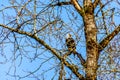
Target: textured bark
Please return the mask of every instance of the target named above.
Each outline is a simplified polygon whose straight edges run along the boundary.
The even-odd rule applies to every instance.
[[[86,79],[89,80],[96,80],[97,74],[96,73],[98,66],[97,67],[98,61],[98,52],[97,37],[97,30],[94,18],[94,7],[91,1],[92,0],[85,0],[84,5],[85,15],[83,15],[84,24],[85,28],[84,29],[86,41],[86,47],[87,53],[87,57],[86,66],[87,64],[86,73]]]
[[[84,8],[81,8],[81,7],[77,1],[78,0],[71,0],[72,2],[72,3],[77,11],[83,18],[84,22],[84,26],[85,26],[84,28],[86,43],[87,56],[86,67],[86,72],[85,70],[86,74],[86,80],[96,80],[96,76],[97,76],[96,72],[98,67],[97,65],[98,61],[98,55],[99,57],[98,51],[97,36],[97,30],[94,18],[94,9],[97,5],[99,1],[100,0],[96,0],[94,3],[94,6],[91,1],[92,0],[84,0]]]
[[[97,40],[96,35],[97,37],[97,31],[94,19],[94,16],[90,14],[87,14],[84,18],[84,22],[85,26],[84,31],[85,29],[86,43],[87,57],[86,66],[87,64],[86,73],[86,79],[89,80],[95,80],[97,75],[96,74],[97,67],[98,57],[98,53]]]

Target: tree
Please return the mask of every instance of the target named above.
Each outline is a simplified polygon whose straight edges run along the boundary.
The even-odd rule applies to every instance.
[[[34,78],[38,80],[41,79],[47,79],[46,75],[49,75],[49,79],[56,79],[63,80],[69,78],[69,79],[92,80],[100,79],[115,78],[115,79],[119,78],[120,72],[119,70],[120,66],[119,60],[120,60],[120,33],[119,35],[120,30],[119,21],[116,20],[119,19],[119,10],[120,2],[117,0],[105,0],[107,1],[101,0],[46,0],[11,0],[3,4],[1,3],[0,13],[1,19],[0,24],[1,30],[0,34],[1,38],[0,42],[1,44],[1,55],[5,60],[5,62],[11,61],[11,65],[7,73],[9,75],[16,78],[14,79]],[[68,33],[70,33],[73,35],[77,45],[77,56],[73,57],[67,49],[65,44],[65,40],[64,36]],[[24,61],[30,61],[31,66],[35,65],[33,69],[29,71],[29,66],[27,69],[23,69],[25,73],[22,75],[17,73],[18,68],[23,65]],[[80,55],[84,56],[83,59],[85,59],[85,63],[82,63],[79,59]],[[11,49],[11,54],[8,53],[9,49]],[[7,47],[10,45],[12,47]],[[49,72],[52,73],[52,74],[47,73]],[[86,53],[86,58],[85,56]]]

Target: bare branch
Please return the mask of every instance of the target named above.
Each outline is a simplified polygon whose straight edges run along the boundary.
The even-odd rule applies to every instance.
[[[71,0],[71,2],[74,6],[76,10],[80,13],[81,13],[82,9],[82,8],[79,4],[77,0]]]
[[[81,80],[85,80],[85,79],[80,73],[79,75],[78,69],[74,64],[70,64],[66,61],[64,59],[64,63],[76,76]]]
[[[85,67],[86,67],[86,61],[85,60],[80,53],[76,52],[77,55],[80,60],[82,65]]]
[[[81,54],[76,51],[73,53],[78,56],[77,57],[80,59],[82,65],[85,67],[86,67],[86,62],[82,56]],[[70,52],[65,53],[64,57],[63,55],[64,59],[66,59],[66,57],[70,55],[72,52],[68,51]]]
[[[44,42],[44,41],[40,39],[36,36],[35,35],[28,32],[20,31],[22,30],[17,30],[13,28],[6,26],[2,24],[0,24],[0,26],[1,26],[10,30],[11,31],[16,32],[20,34],[23,34],[35,39],[37,41],[41,44],[45,46],[43,47],[45,47],[49,50],[56,56],[57,56],[58,59],[62,59],[61,58],[53,48],[52,48]]]
[[[106,4],[108,4],[112,1],[108,1],[107,3],[103,4],[100,2],[99,1],[100,7],[101,8],[97,11],[96,16],[97,16],[100,11],[106,6],[108,5]]]
[[[114,31],[105,38],[99,43],[99,49],[98,47],[100,53],[110,42],[120,31],[120,26],[118,26]]]
[[[95,7],[99,4],[100,0],[95,0],[93,4],[94,8],[97,8]]]
[[[64,62],[63,64],[64,60],[63,62],[64,57],[61,61],[61,67],[59,75],[59,80],[62,80],[64,75]]]
[[[42,28],[37,31],[35,31],[37,32],[33,34],[35,34],[43,30],[48,26],[52,24],[58,23],[56,22],[60,20],[54,20],[50,22],[43,26],[42,27]]]
[[[1,12],[6,9],[13,8],[20,7],[18,6],[9,6],[7,7],[6,7],[0,10],[0,12]]]
[[[103,10],[102,9],[100,9],[101,11],[102,16],[103,20],[102,18],[104,26],[104,27],[106,31],[106,34],[108,34],[107,27],[105,20],[105,15]],[[99,2],[101,8],[103,7],[103,5],[100,0],[100,4]]]

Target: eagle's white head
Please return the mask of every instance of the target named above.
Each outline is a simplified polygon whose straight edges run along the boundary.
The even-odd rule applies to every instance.
[[[71,38],[72,38],[72,36],[69,32],[66,36],[66,39]]]

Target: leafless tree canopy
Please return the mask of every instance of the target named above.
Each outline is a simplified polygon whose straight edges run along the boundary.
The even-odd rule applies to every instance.
[[[120,27],[120,1],[118,0],[4,0],[0,2],[0,39],[0,65],[8,67],[2,74],[8,76],[4,79],[21,80],[80,80],[107,80],[111,79],[118,80],[120,79]],[[65,43],[65,36],[69,33],[71,34],[76,43],[76,55],[71,54],[68,50]]]

